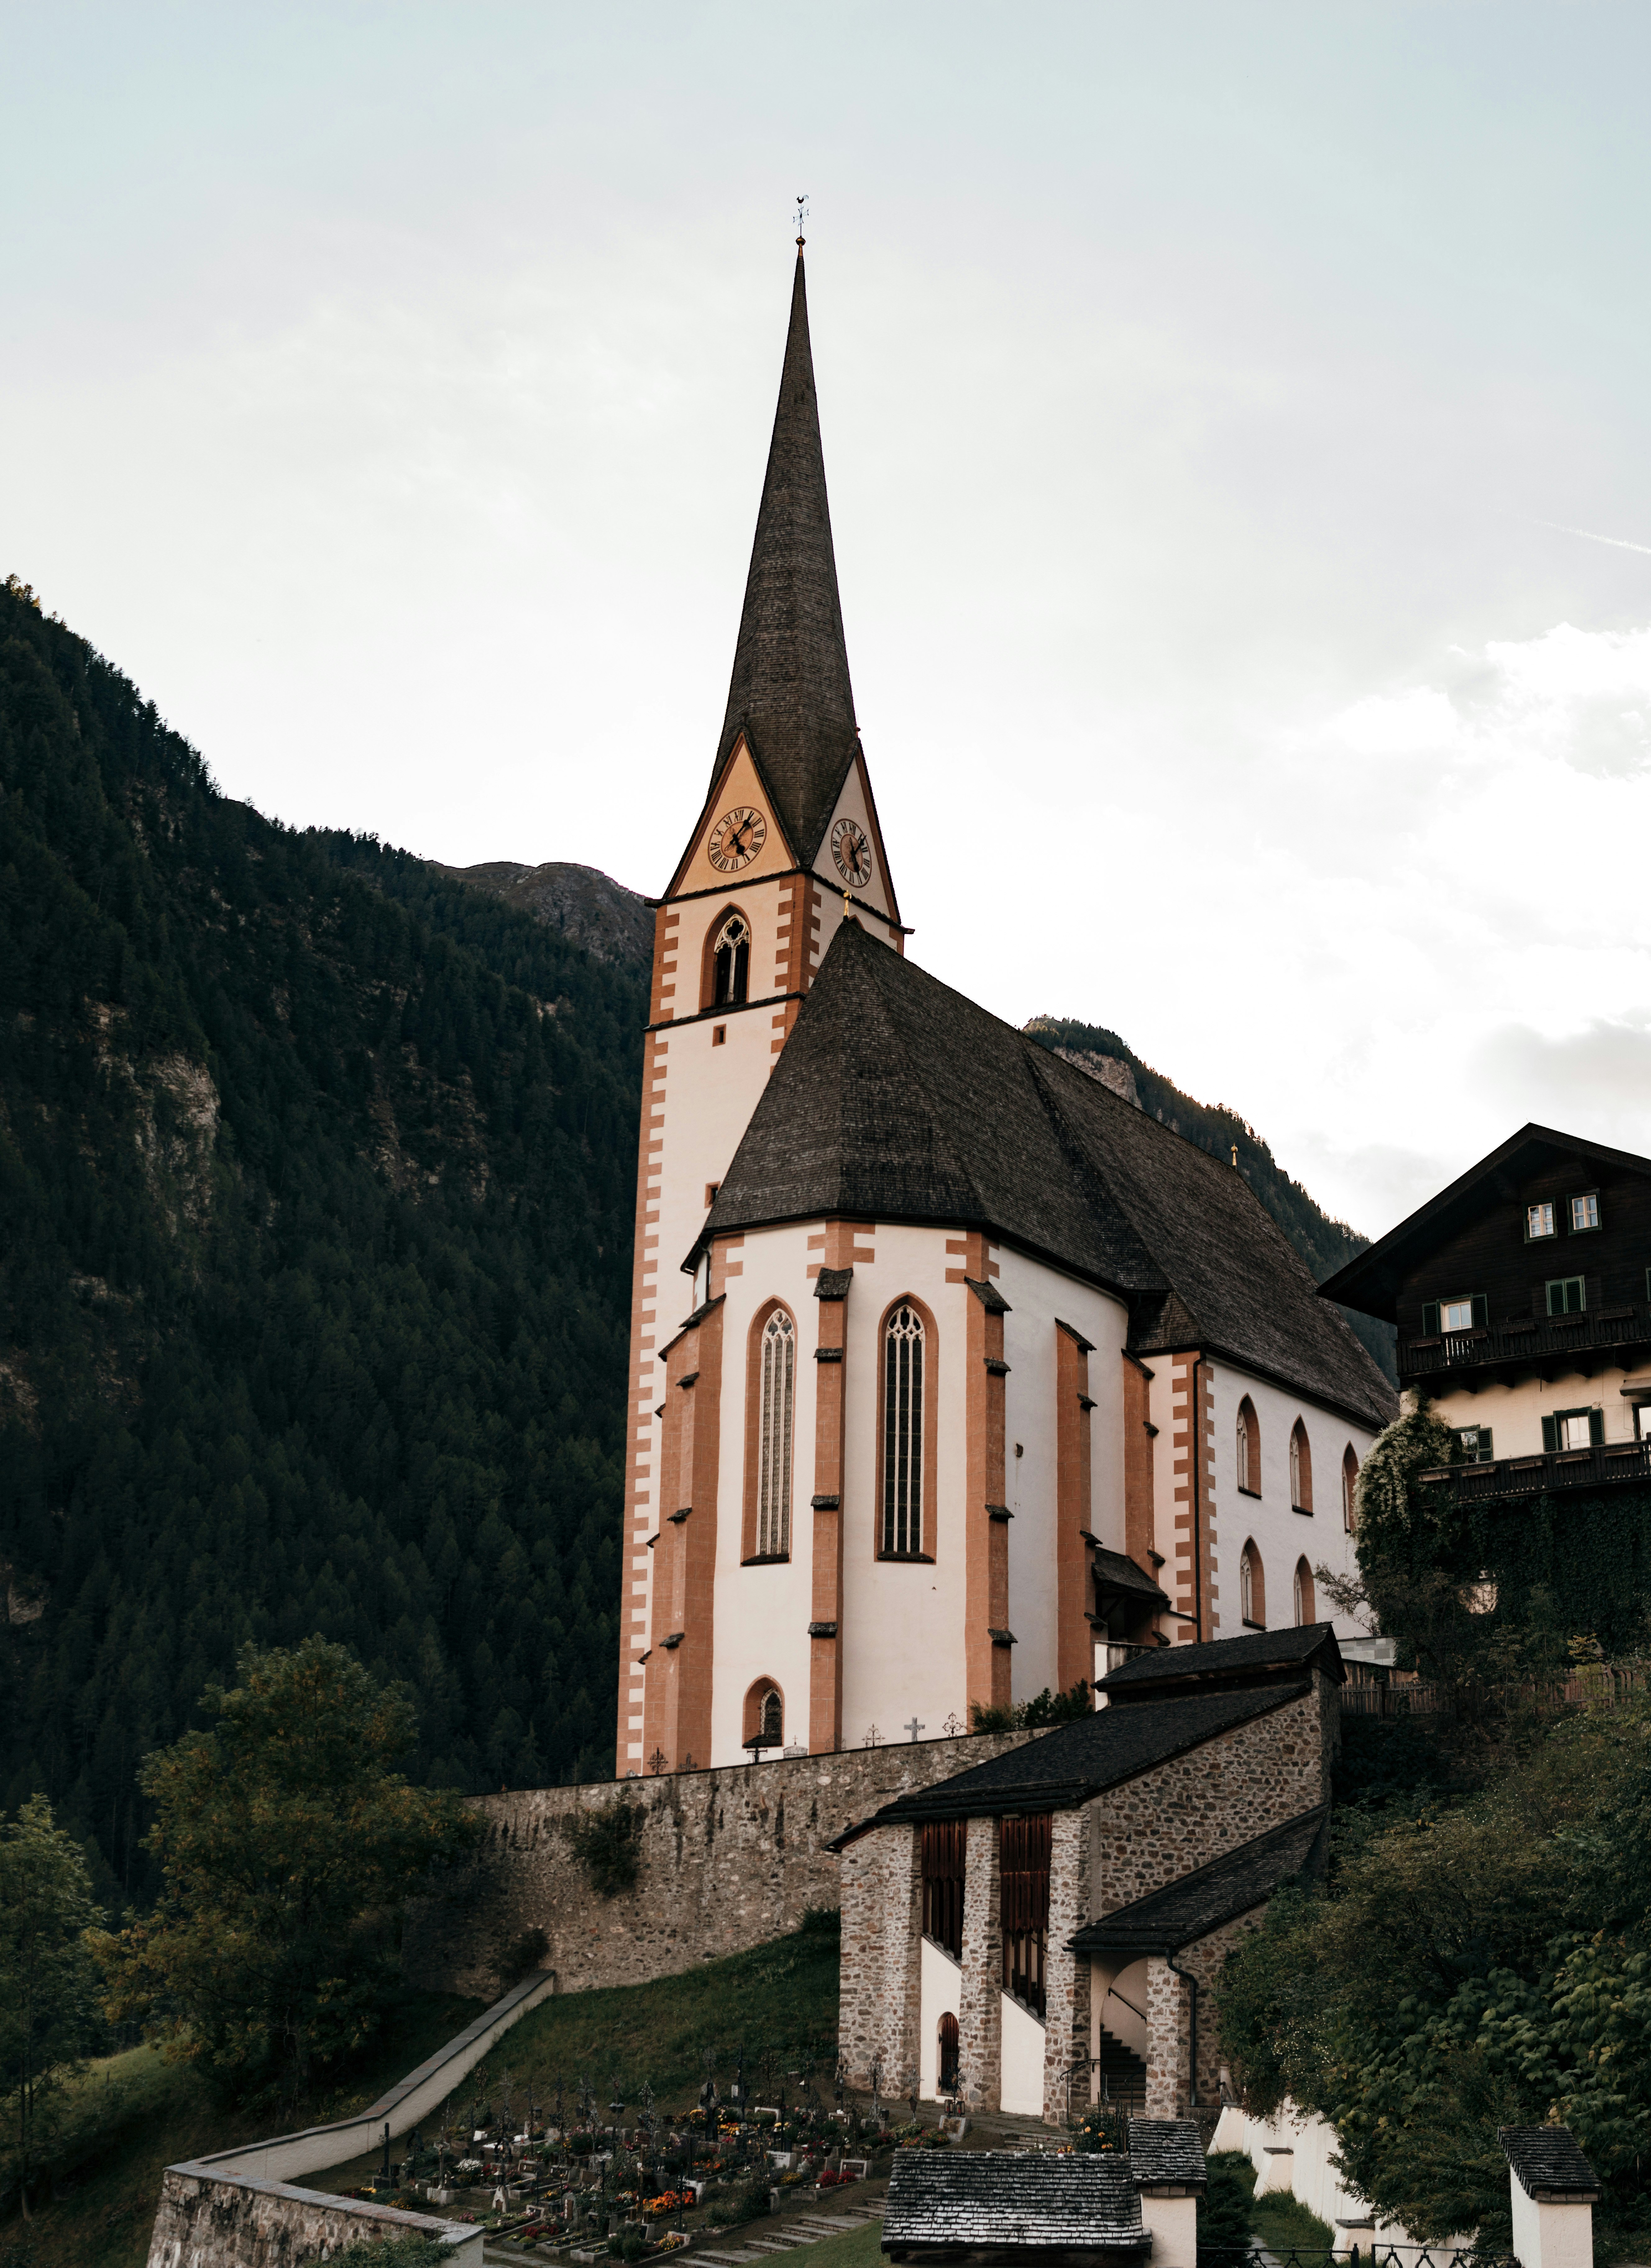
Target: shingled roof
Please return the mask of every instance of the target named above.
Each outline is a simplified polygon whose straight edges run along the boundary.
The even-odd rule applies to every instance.
[[[881,2245],[893,2258],[943,2249],[1006,2249],[1031,2253],[1107,2251],[1145,2255],[1151,2247],[1129,2158],[1119,2153],[1056,2154],[912,2150],[896,2151],[891,2169]]]
[[[1085,1955],[1124,1954],[1131,1960],[1153,1954],[1169,1956],[1262,1904],[1282,1884],[1309,1870],[1319,1860],[1330,1808],[1323,1805],[1245,1844],[1152,1893],[1087,1925],[1070,1941],[1071,1949]]]
[[[978,1228],[1128,1299],[1131,1346],[1141,1352],[1197,1345],[1378,1427],[1397,1408],[1388,1383],[1337,1311],[1318,1299],[1307,1270],[1241,1174],[847,922],[839,927],[708,1214],[704,1236],[826,1215]]]
[[[1198,2124],[1193,2120],[1129,2118],[1126,2144],[1132,2176],[1139,2190],[1202,2190],[1207,2183],[1207,2166]]]
[[[1558,2124],[1536,2127],[1500,2127],[1497,2137],[1522,2187],[1529,2198],[1563,2198],[1578,2201],[1597,2201],[1603,2196],[1599,2179],[1567,2128]]]
[[[1345,1682],[1345,1672],[1331,1623],[1319,1623],[1244,1633],[1234,1638],[1158,1648],[1136,1655],[1106,1675],[1098,1683],[1110,1701],[1135,1705],[1147,1698],[1167,1698],[1184,1692],[1239,1690],[1280,1674],[1316,1669],[1340,1683]]]
[[[1245,1692],[1198,1695],[1137,1707],[1095,1711],[949,1778],[906,1793],[837,1839],[830,1847],[837,1850],[871,1829],[904,1822],[1024,1813],[1073,1807],[1308,1691],[1305,1680]]]
[[[776,416],[761,499],[724,724],[711,783],[712,790],[741,730],[756,760],[800,865],[811,865],[859,744],[834,556],[808,325],[804,263],[800,245]]]

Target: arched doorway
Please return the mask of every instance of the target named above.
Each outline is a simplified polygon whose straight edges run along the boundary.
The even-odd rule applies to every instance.
[[[938,2091],[943,2095],[954,2094],[957,2089],[960,2068],[960,2032],[956,2014],[947,2012],[940,2016],[938,2027]]]

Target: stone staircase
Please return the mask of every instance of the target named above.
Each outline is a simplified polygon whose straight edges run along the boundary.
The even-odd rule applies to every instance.
[[[1144,2113],[1146,2104],[1146,2063],[1124,2043],[1103,2027],[1100,2033],[1100,2054],[1092,2066],[1100,2098],[1132,2112]]]
[[[706,2264],[708,2268],[767,2268],[778,2257],[807,2250],[826,2239],[884,2219],[884,2206],[880,2199],[831,2212],[793,2208],[748,2225],[754,2233],[748,2235],[706,2232],[713,2240],[708,2244],[698,2235],[681,2257]],[[487,2248],[483,2256],[486,2268],[518,2268],[525,2251],[510,2252]],[[573,2250],[569,2257],[579,2264],[608,2261],[605,2247],[599,2250]]]

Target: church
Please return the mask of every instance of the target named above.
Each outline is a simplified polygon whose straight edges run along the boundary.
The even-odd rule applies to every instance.
[[[621,1778],[961,1732],[983,1711],[1093,1684],[1150,1651],[1331,1621],[1347,1654],[1363,1634],[1319,1600],[1317,1570],[1352,1567],[1354,1481],[1368,1444],[1396,1411],[1389,1385],[1238,1172],[915,965],[855,718],[827,499],[800,238],[780,388],[724,722],[703,804],[656,911],[636,1211],[617,1750]]]

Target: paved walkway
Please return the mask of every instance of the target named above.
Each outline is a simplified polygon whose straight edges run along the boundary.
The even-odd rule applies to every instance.
[[[684,2259],[712,2268],[768,2268],[780,2256],[805,2250],[827,2239],[884,2219],[884,2207],[881,2200],[833,2213],[792,2210],[750,2224],[753,2235],[719,2236],[710,2245],[697,2240],[684,2251]],[[484,2268],[517,2268],[536,2248],[509,2251],[483,2246]],[[605,2247],[601,2251],[573,2250],[570,2257],[584,2264],[608,2260]]]

